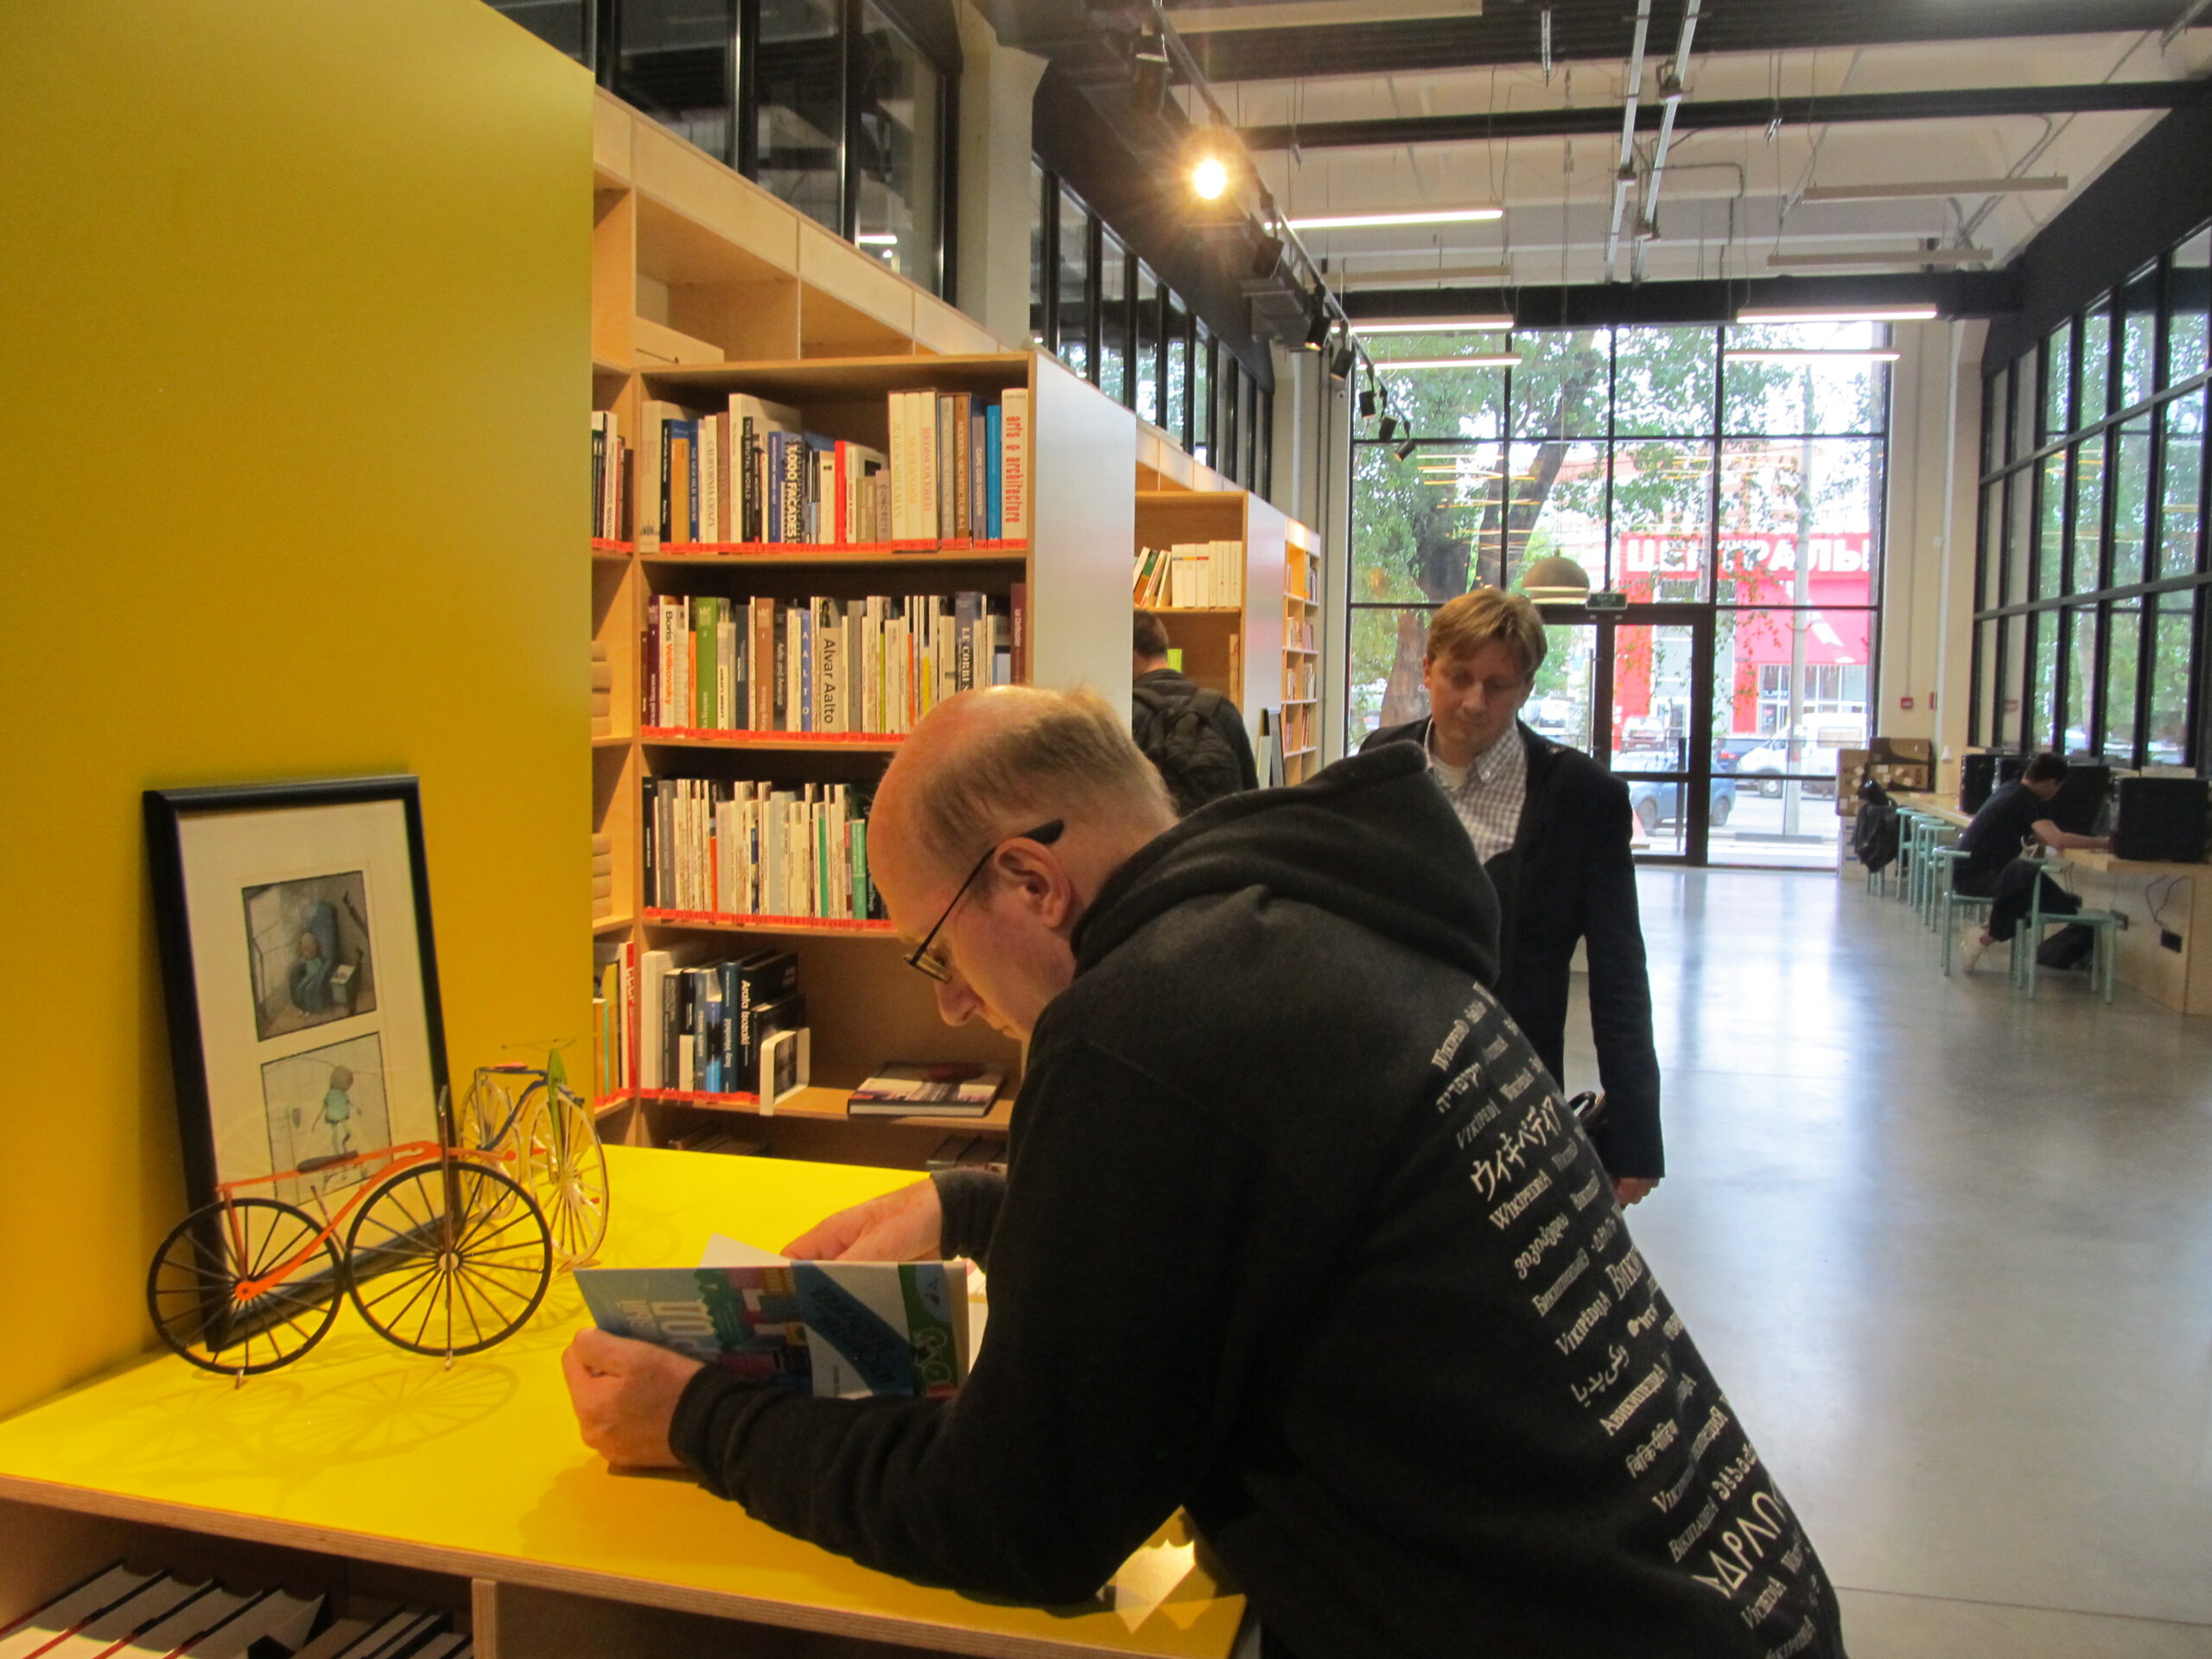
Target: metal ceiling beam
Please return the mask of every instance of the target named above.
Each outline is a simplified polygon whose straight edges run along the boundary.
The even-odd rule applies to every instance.
[[[1763,129],[1777,119],[1784,124],[1941,120],[2172,109],[2196,103],[2209,84],[2200,80],[2158,80],[2069,86],[1980,88],[1789,98],[1683,101],[1675,113],[1675,131]],[[1250,150],[1313,149],[1565,137],[1611,133],[1622,123],[1620,104],[1554,111],[1516,111],[1247,127],[1240,134]],[[1637,111],[1637,130],[1657,130],[1663,116],[1661,109],[1646,104]]]
[[[1716,280],[1358,291],[1344,296],[1355,327],[1360,320],[1510,315],[1521,328],[1649,325],[1694,325],[1728,321],[1745,306],[1822,310],[1933,303],[1943,317],[2005,317],[2020,308],[2023,289],[2017,272],[1919,273],[1720,281]]]

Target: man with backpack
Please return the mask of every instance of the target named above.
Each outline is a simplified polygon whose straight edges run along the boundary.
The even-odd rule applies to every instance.
[[[1155,613],[1137,610],[1134,622],[1132,729],[1138,746],[1160,772],[1179,817],[1227,794],[1258,787],[1256,766],[1241,714],[1233,702],[1215,690],[1199,686],[1169,664],[1170,644],[1164,625]]]

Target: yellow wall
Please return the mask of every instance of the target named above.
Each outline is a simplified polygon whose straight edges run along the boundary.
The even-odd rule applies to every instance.
[[[421,775],[450,1057],[457,1075],[506,1046],[587,1033],[588,590],[586,560],[590,91],[585,73],[475,0],[68,0],[0,32],[0,576],[8,709],[0,726],[0,1329],[10,1333],[0,1410],[16,1408],[150,1342],[140,1289],[152,1248],[184,1205],[139,811],[143,787],[410,771]]]

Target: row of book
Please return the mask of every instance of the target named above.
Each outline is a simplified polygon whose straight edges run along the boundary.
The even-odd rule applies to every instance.
[[[769,948],[687,961],[669,950],[640,950],[631,941],[603,943],[596,950],[594,988],[594,1099],[603,1100],[634,1090],[711,1095],[760,1095],[764,1062],[770,1068],[770,1098],[791,1086],[798,1052],[786,1039],[804,1036],[806,1000],[798,988],[798,960],[791,950]],[[774,1082],[779,1064],[785,1081]]]
[[[402,1608],[372,1617],[341,1617],[321,1623],[325,1598],[320,1594],[296,1595],[283,1590],[233,1591],[212,1580],[192,1580],[164,1571],[135,1568],[118,1561],[0,1630],[0,1659],[93,1659],[94,1655],[123,1659],[471,1659],[473,1645],[442,1611]]]
[[[908,732],[936,704],[963,690],[1019,682],[1026,673],[1027,585],[1018,582],[1005,598],[979,592],[801,600],[658,594],[649,602],[642,652],[641,718],[648,728],[676,730],[887,734]]]
[[[1237,607],[1243,604],[1243,544],[1236,541],[1219,540],[1140,549],[1136,556],[1133,584],[1133,601],[1139,609],[1171,608]]]
[[[906,391],[888,393],[888,450],[808,431],[798,410],[746,393],[729,394],[726,408],[703,411],[657,398],[644,403],[632,513],[637,549],[750,544],[873,545],[1026,540],[1029,531],[1028,392],[1011,388],[994,399],[970,392]],[[602,411],[593,417],[596,524],[620,522],[620,441],[616,417]]]
[[[848,784],[798,784],[655,777],[642,781],[645,902],[652,910],[714,918],[768,917],[867,921],[883,914],[869,875],[867,841],[869,791]]]
[[[591,838],[590,888],[593,919],[596,921],[613,916],[613,854],[611,836],[602,834],[594,834]]]

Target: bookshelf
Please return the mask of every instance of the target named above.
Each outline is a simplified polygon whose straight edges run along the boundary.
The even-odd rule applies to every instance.
[[[1319,597],[1321,564],[1318,537],[1302,524],[1289,520],[1286,525],[1281,585],[1283,624],[1281,716],[1286,784],[1302,783],[1320,768],[1319,731],[1321,617],[1322,610]]]
[[[630,522],[591,545],[593,639],[613,683],[609,729],[592,741],[593,834],[610,855],[613,877],[592,926],[594,950],[715,961],[762,944],[794,950],[807,1006],[814,1084],[766,1109],[753,1096],[619,1087],[600,1099],[603,1134],[632,1145],[665,1146],[691,1136],[715,1116],[747,1120],[738,1138],[767,1142],[778,1155],[919,1167],[948,1133],[1002,1136],[1022,1058],[1018,1046],[980,1027],[945,1027],[929,982],[907,969],[888,925],[845,919],[665,910],[646,902],[642,790],[649,778],[871,786],[899,747],[898,732],[804,733],[647,725],[641,705],[648,607],[663,597],[789,601],[973,593],[1010,603],[1020,592],[1028,681],[1050,685],[1089,684],[1125,704],[1136,425],[1133,416],[1044,355],[1007,349],[965,317],[603,92],[595,101],[592,359],[593,409],[613,413],[626,443],[639,440],[647,401],[711,413],[741,393],[797,410],[805,430],[889,452],[891,395],[925,391],[997,400],[1017,390],[1029,397],[1030,528],[1026,538],[841,545],[667,543],[640,551]],[[970,1059],[1007,1067],[1007,1095],[988,1118],[847,1119],[845,1093],[887,1059]]]

